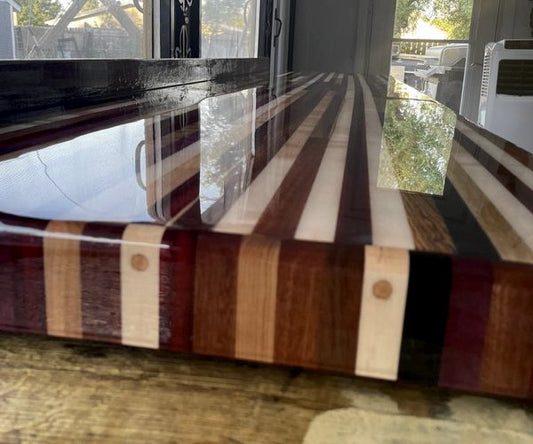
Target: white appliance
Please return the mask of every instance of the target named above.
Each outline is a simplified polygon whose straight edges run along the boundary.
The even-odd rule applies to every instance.
[[[505,40],[487,45],[485,51],[478,124],[493,133],[533,153],[533,39],[529,40]]]

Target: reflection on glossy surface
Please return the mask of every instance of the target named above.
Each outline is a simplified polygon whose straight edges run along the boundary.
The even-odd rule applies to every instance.
[[[218,202],[223,202],[223,211],[228,209],[234,198],[242,193],[250,183],[251,177],[251,165],[255,148],[255,118],[256,88],[203,101],[199,104],[200,116],[202,124],[200,132],[201,159],[200,174],[200,208],[203,223],[211,225],[219,221],[207,211]]]
[[[145,138],[143,121],[137,121],[75,138],[69,141],[56,144],[23,154],[21,156],[0,162],[0,211],[11,214],[43,219],[84,220],[147,221],[151,219],[146,212],[146,192],[136,183],[135,166],[135,148]]]
[[[384,120],[382,145],[378,178],[378,186],[428,194],[440,195],[444,193],[445,180],[451,151],[457,117],[453,111],[404,84],[391,80],[389,84],[389,95],[395,98],[389,98],[386,103]]]

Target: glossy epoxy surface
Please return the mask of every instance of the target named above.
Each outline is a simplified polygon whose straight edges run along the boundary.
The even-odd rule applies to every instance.
[[[425,384],[528,398],[533,398],[533,323],[530,192],[531,156],[459,119],[441,105],[402,85],[332,73],[305,76],[293,73],[283,77],[274,100],[260,88],[200,101],[199,105],[162,114],[127,114],[120,103],[3,128],[1,146],[12,152],[2,158],[2,195],[14,193],[0,204],[0,329],[97,340],[129,345],[335,371],[388,380],[407,380]]]
[[[533,156],[462,121],[450,110],[409,87],[391,79],[388,85],[378,79],[360,79],[333,73],[309,76],[290,74],[280,78],[274,98],[263,87],[205,99],[188,108],[127,120],[117,125],[68,126],[68,115],[56,116],[66,124],[36,135],[21,124],[1,129],[5,140],[24,131],[25,149],[0,158],[0,212],[32,219],[90,222],[145,223],[239,234],[263,234],[278,238],[381,246],[533,263],[533,193]],[[84,113],[73,113],[77,119]]]

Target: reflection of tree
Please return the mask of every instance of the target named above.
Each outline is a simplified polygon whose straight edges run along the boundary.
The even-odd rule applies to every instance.
[[[45,26],[47,21],[56,18],[56,17],[62,9],[61,4],[55,0],[33,0],[33,3],[29,0],[18,0],[18,3],[22,6],[21,11],[17,13],[17,21],[18,25],[24,25]],[[29,21],[31,16],[31,22]]]
[[[456,116],[454,112],[436,102],[427,100],[408,100],[396,99],[387,101],[385,113],[383,146],[381,156],[378,186],[387,187],[432,194],[442,194],[456,121]]]
[[[467,39],[469,35],[471,17],[472,5],[473,0],[397,0],[397,6],[395,28],[395,36],[399,37],[402,32],[412,31],[416,26],[417,20],[422,19],[446,32],[448,39]]]
[[[204,29],[204,32],[209,33],[220,33],[223,27],[233,27],[241,30],[245,28],[244,17],[244,7],[246,2],[243,0],[202,0],[202,19],[203,21],[209,29]]]

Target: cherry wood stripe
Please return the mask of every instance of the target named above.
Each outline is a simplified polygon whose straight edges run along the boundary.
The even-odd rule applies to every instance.
[[[366,246],[365,251],[364,274],[355,373],[356,375],[373,377],[390,380],[397,380],[403,324],[409,276],[409,254],[406,250]]]
[[[444,345],[450,295],[452,283],[452,263],[450,257],[443,255],[410,252],[410,272],[401,348],[399,371],[399,380],[416,382],[420,384],[437,385],[439,376],[441,356]]]
[[[116,225],[87,224],[83,231],[80,246],[81,270],[81,297],[83,337],[87,339],[103,340],[120,343],[122,334],[121,321],[121,275],[120,244],[124,231],[124,227]]]
[[[196,234],[188,231],[169,229],[164,234],[160,251],[159,320],[159,334],[160,348],[183,352],[192,352],[193,323],[194,277],[196,250]]]
[[[368,171],[366,144],[366,133],[364,121],[364,109],[363,94],[360,81],[356,80],[355,87],[354,105],[350,130],[346,161],[343,178],[342,191],[335,238],[336,242],[359,244],[372,244],[372,236]]]
[[[44,265],[46,297],[47,334],[55,336],[82,338],[82,333],[80,257],[80,237],[85,225],[81,223],[53,221],[48,224],[43,244],[44,248]]]
[[[44,276],[43,237],[47,223],[42,221],[26,219],[6,214],[0,214],[1,227],[0,232],[1,257],[3,262],[0,272],[6,279],[2,285],[0,296],[0,304],[2,328],[8,331],[37,333],[46,335],[46,305]],[[12,278],[17,275],[17,279]]]
[[[363,256],[361,247],[343,247],[309,242],[287,241],[282,243],[279,259],[275,343],[275,363],[333,370],[354,373],[362,277],[362,268]]]
[[[237,301],[238,265],[241,237],[221,234],[201,234],[198,238],[195,281],[194,308],[194,320],[193,351],[197,353],[229,357],[235,357],[236,307]]]
[[[457,132],[456,139],[461,146],[469,153],[496,179],[518,200],[531,212],[533,212],[533,174],[522,165],[516,162],[511,165],[511,158],[497,160],[489,154],[489,150],[482,149],[469,138],[465,137],[459,132]],[[507,166],[512,168],[513,172],[508,169]]]
[[[123,235],[121,249],[121,297],[122,343],[126,345],[141,346],[149,348],[159,348],[159,337],[160,249],[166,247],[161,244],[165,228],[156,226],[131,224],[126,227]]]
[[[451,157],[462,167],[464,171],[494,205],[507,220],[528,247],[533,250],[533,214],[525,207],[475,159],[458,144],[454,141],[454,146]]]
[[[533,252],[502,214],[486,196],[478,186],[458,163],[452,158],[449,165],[448,174],[462,198],[493,244],[502,258],[508,260],[533,263]]]
[[[493,266],[494,280],[492,290],[492,300],[486,334],[480,373],[480,389],[492,393],[522,397],[526,397],[530,392],[531,376],[533,372],[533,298],[531,292],[533,285],[533,274],[531,266],[505,263],[498,263]]]
[[[337,117],[343,96],[338,95],[333,98],[297,157],[258,221],[254,229],[255,233],[276,236],[280,238],[293,238],[324,154],[327,147],[332,127]]]
[[[364,79],[359,76],[363,92],[365,123],[365,127],[369,180],[372,233],[374,245],[410,249],[414,249],[414,242],[401,196],[399,190],[389,190],[377,188],[377,177],[379,169],[379,159],[383,137],[383,131],[372,94]],[[389,222],[394,219],[394,225]]]
[[[324,155],[301,217],[294,237],[297,239],[330,242],[334,241],[339,212],[342,190],[344,166],[345,166],[348,146],[348,138],[353,111],[355,90],[353,77],[349,75],[347,91],[332,135]]]
[[[422,251],[452,254],[456,252],[455,246],[447,226],[435,205],[431,197],[419,194],[401,192],[401,194],[408,220],[412,233],[415,245],[417,251]]]
[[[214,231],[229,232],[244,234],[251,233],[265,209],[275,195],[283,180],[326,110],[333,97],[333,93],[328,93],[315,108],[261,173],[251,184],[244,194],[240,197],[216,226]]]
[[[490,311],[493,280],[492,265],[487,262],[454,258],[452,265],[453,280],[449,305],[447,325],[440,367],[439,386],[475,391],[479,389],[479,378],[487,325]]]
[[[239,250],[238,264],[236,308],[235,357],[266,362],[273,362],[274,356],[275,323],[278,267],[280,248],[280,242],[266,237],[252,236],[243,239]]]

